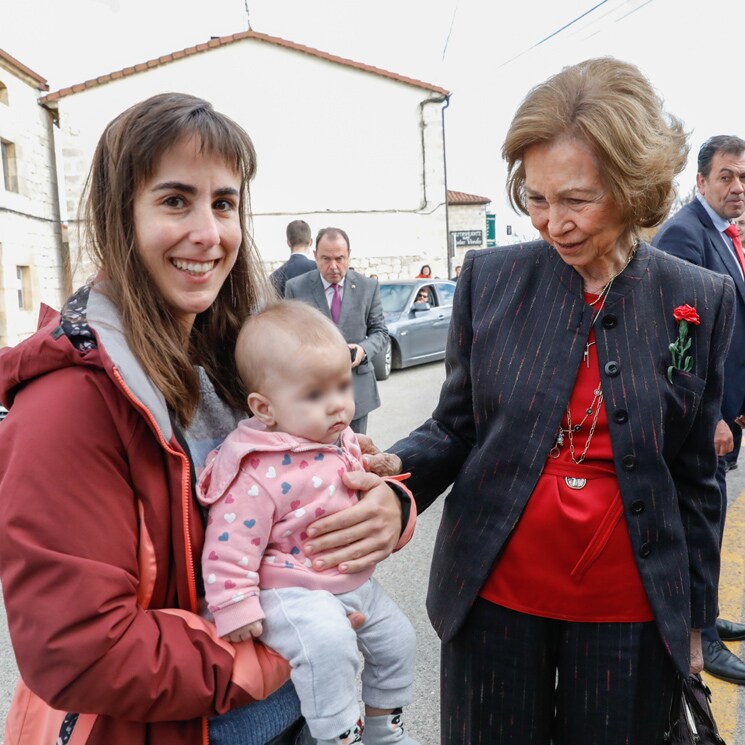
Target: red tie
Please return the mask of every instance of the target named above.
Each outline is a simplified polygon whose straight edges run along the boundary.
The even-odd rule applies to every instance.
[[[739,234],[735,225],[731,223],[724,232],[726,234],[731,238],[740,266],[743,272],[743,276],[745,277],[745,257],[743,253],[743,246]]]
[[[333,295],[330,307],[330,311],[332,319],[335,324],[338,324],[341,307],[341,299],[339,291],[339,287],[336,283],[332,285]],[[742,249],[740,249],[740,254],[742,254]]]

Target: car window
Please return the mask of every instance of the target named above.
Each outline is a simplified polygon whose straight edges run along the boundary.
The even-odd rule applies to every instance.
[[[411,284],[381,284],[379,288],[380,292],[382,306],[384,312],[391,313],[399,312],[403,310],[412,290]]]
[[[439,299],[439,304],[443,306],[451,306],[453,303],[453,298],[455,290],[455,284],[438,284],[436,288]]]

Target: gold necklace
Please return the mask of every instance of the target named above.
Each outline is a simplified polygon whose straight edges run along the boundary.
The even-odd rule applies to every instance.
[[[567,428],[560,427],[553,446],[549,452],[549,456],[555,459],[559,457],[560,450],[564,443],[566,434],[569,441],[570,453],[573,462],[579,466],[585,459],[598,422],[599,415],[603,402],[603,394],[600,379],[593,393],[593,399],[591,403],[585,410],[585,415],[579,424],[572,424],[570,406],[568,402],[566,409]],[[604,286],[596,299],[587,305],[594,306],[599,302],[600,303],[593,316],[591,323],[591,330],[603,309],[614,280],[626,269],[633,259],[639,242],[635,240],[628,255],[623,267],[611,277],[608,283]],[[573,437],[574,433],[579,431],[592,414],[593,420],[582,453],[578,459],[576,458]],[[588,341],[585,347],[583,358],[589,368],[590,347],[596,343]]]

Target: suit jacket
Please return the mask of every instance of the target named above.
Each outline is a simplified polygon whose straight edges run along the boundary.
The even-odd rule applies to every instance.
[[[653,245],[669,253],[718,273],[731,277],[735,284],[736,292],[734,327],[732,340],[724,367],[724,390],[721,417],[731,424],[738,415],[745,412],[745,286],[734,256],[724,243],[721,234],[697,198],[683,207],[664,224],[653,240]]]
[[[305,273],[316,269],[316,262],[301,253],[293,253],[288,260],[271,274],[270,278],[280,297],[284,296],[285,287],[288,280]]]
[[[361,345],[366,353],[365,361],[354,369],[355,419],[364,416],[381,405],[371,359],[388,345],[388,331],[385,323],[379,291],[378,282],[349,269],[345,278],[342,305],[338,323],[339,329],[347,342]],[[330,317],[330,312],[320,273],[317,269],[288,281],[285,290],[285,298],[303,300]]]
[[[446,501],[434,551],[427,605],[435,629],[445,642],[456,634],[529,500],[553,444],[583,358],[594,311],[583,299],[583,280],[545,241],[468,253],[457,285],[446,355],[447,375],[434,416],[390,450],[401,456],[419,512],[454,482]],[[716,616],[719,567],[718,532],[721,502],[715,476],[717,460],[712,442],[722,394],[722,362],[728,346],[734,298],[731,281],[641,244],[631,264],[614,282],[594,328],[617,476],[633,551],[659,630],[680,672],[688,672],[690,629],[712,625]],[[686,303],[698,309],[702,324],[690,327],[692,372],[674,370],[672,385],[666,376],[671,360],[668,344],[678,336],[672,309]]]

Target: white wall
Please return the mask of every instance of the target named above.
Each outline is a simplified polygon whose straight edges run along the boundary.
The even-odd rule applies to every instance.
[[[0,175],[0,346],[17,343],[35,330],[40,303],[45,303],[59,308],[64,296],[64,270],[62,265],[51,114],[37,103],[38,92],[34,84],[0,63],[0,80],[7,86],[8,106],[0,102],[0,138],[15,144],[18,184],[18,193],[5,190],[3,179]],[[31,284],[31,310],[21,310],[18,305],[16,266],[30,266]]]
[[[258,159],[258,174],[251,191],[255,238],[268,267],[286,259],[285,227],[291,219],[306,219],[314,233],[332,224],[344,228],[350,236],[353,256],[373,263],[378,257],[415,256],[413,264],[428,262],[446,268],[446,200],[441,102],[421,103],[438,97],[429,91],[254,39],[246,39],[65,97],[58,101],[63,138],[62,146],[69,215],[74,215],[95,144],[106,124],[126,107],[161,91],[180,91],[203,97],[244,126],[254,141]]]

